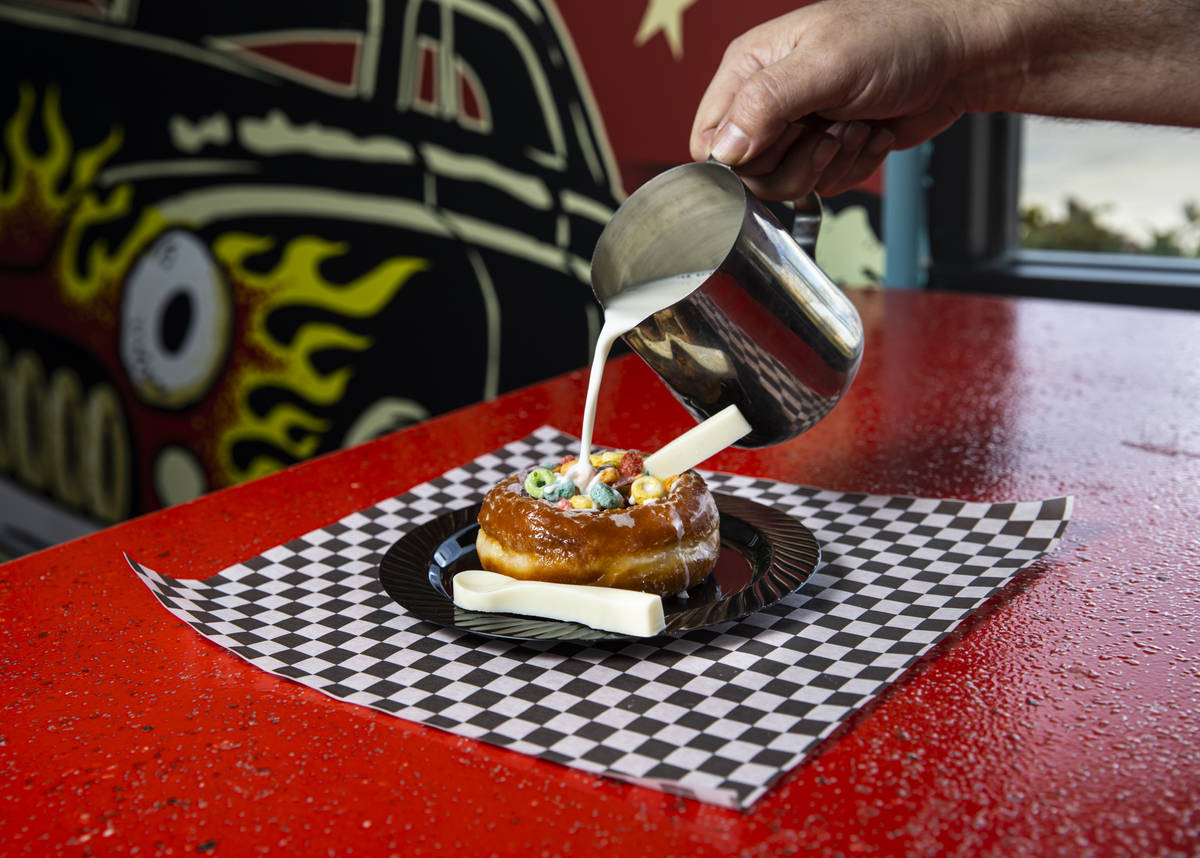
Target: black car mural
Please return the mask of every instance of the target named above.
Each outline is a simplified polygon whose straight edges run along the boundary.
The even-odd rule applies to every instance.
[[[586,364],[598,325],[587,273],[593,245],[622,195],[611,152],[574,52],[552,3],[535,0],[372,0],[237,3],[114,0],[76,3],[0,3],[5,40],[0,187],[0,369],[6,389],[0,462],[11,483],[96,521],[110,521],[252,477],[449,409]]]

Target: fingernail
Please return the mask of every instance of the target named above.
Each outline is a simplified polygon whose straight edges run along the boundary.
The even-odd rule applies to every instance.
[[[749,149],[750,145],[750,138],[736,125],[730,122],[718,128],[713,140],[710,155],[717,160],[731,166],[740,163]]]
[[[838,152],[841,147],[840,141],[824,134],[815,147],[813,155],[813,164],[816,170],[820,171],[825,168]]]
[[[895,140],[895,136],[889,130],[882,128],[877,128],[872,131],[871,135],[864,148],[867,155],[874,157],[879,157],[887,154]]]

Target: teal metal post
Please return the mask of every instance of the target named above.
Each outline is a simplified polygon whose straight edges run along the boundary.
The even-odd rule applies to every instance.
[[[928,239],[925,205],[925,182],[929,143],[909,149],[891,153],[886,160],[884,175],[884,190],[882,204],[882,226],[885,255],[884,284],[889,287],[910,288],[924,287],[926,280],[925,259],[927,255]]]

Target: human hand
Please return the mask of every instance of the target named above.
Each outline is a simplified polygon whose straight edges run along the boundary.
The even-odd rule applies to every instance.
[[[895,4],[878,0],[823,0],[762,24],[731,42],[699,105],[691,133],[691,155],[699,161],[711,156],[731,166],[755,194],[768,199],[799,199],[815,188],[821,194],[834,194],[858,184],[872,174],[891,150],[916,146],[947,127],[964,112],[967,103],[957,71],[962,53],[951,4],[933,2]]]

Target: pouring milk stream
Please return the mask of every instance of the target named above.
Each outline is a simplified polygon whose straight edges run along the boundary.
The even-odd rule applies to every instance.
[[[604,366],[612,346],[617,339],[654,314],[677,303],[703,283],[710,273],[702,271],[676,275],[636,285],[624,290],[609,300],[604,312],[604,322],[596,343],[590,374],[581,431],[580,453],[577,462],[568,470],[566,477],[582,489],[592,479],[594,472],[589,460],[596,413]]]

